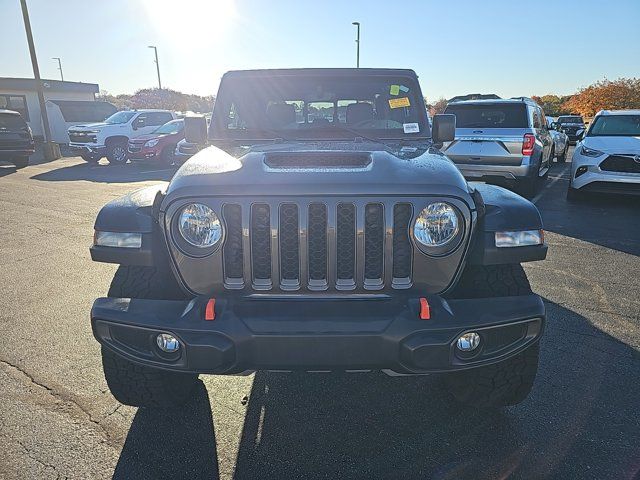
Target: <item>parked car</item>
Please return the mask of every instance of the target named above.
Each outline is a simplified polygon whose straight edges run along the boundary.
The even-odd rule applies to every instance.
[[[509,99],[472,100],[449,103],[444,113],[456,115],[456,137],[454,141],[444,146],[443,152],[456,164],[466,178],[505,184],[513,187],[526,196],[532,195],[539,185],[539,180],[547,177],[552,158],[553,141],[548,129],[542,108],[531,99],[521,97]]]
[[[14,164],[16,168],[22,168],[27,166],[29,162],[29,158],[35,151],[35,145],[31,130],[19,112],[4,109],[0,109],[0,161],[8,161]]]
[[[177,118],[175,114],[167,110],[146,109],[142,110],[121,111],[112,115],[102,122],[84,125],[79,125],[69,128],[68,132],[70,140],[69,146],[76,151],[86,161],[90,163],[97,163],[101,158],[106,156],[110,164],[124,164],[128,159],[128,143],[130,139],[149,134],[166,123]]]
[[[566,133],[569,139],[570,144],[574,145],[580,140],[586,129],[584,121],[582,117],[578,115],[562,115],[564,116],[559,116],[556,122],[562,130],[562,131]]]
[[[184,119],[173,120],[161,126],[148,135],[143,135],[129,140],[128,147],[129,160],[156,160],[161,162],[166,165],[172,164],[174,160],[174,152],[178,143],[184,139]]]
[[[200,150],[200,146],[194,143],[189,142],[185,139],[181,139],[183,140],[179,141],[174,152],[174,158],[175,162],[179,163],[183,163],[190,158]]]
[[[570,182],[567,194],[569,199],[577,199],[589,192],[619,193],[640,195],[640,110],[614,110],[599,112],[594,118],[584,138],[577,144],[572,157],[571,173]]]
[[[546,120],[549,132],[553,140],[553,144],[551,158],[555,158],[560,163],[565,163],[567,152],[569,148],[569,143],[568,136],[564,133],[555,120],[550,117],[546,117]]]
[[[92,260],[120,264],[106,297],[95,300],[91,313],[93,333],[101,345],[106,382],[117,400],[128,405],[161,406],[181,404],[191,396],[199,374],[235,374],[256,370],[380,370],[405,374],[442,373],[455,399],[478,406],[500,406],[521,403],[533,386],[546,307],[533,292],[520,263],[546,257],[540,213],[530,201],[497,186],[467,183],[458,168],[433,146],[454,139],[455,121],[453,115],[435,115],[431,129],[416,73],[408,69],[296,69],[228,72],[222,78],[208,135],[205,117],[185,117],[185,138],[199,145],[209,145],[187,161],[168,183],[143,189],[109,203],[97,214]],[[317,121],[302,113],[320,103],[333,122]],[[343,120],[336,112],[345,107]]]

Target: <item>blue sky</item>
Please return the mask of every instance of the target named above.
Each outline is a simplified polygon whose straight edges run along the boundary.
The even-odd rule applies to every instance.
[[[568,94],[599,79],[640,76],[640,0],[471,1],[461,0],[392,1],[336,0],[54,0],[28,0],[41,73],[46,78],[58,78],[57,64],[50,57],[62,57],[65,79],[99,83],[101,89],[114,93],[128,93],[157,84],[151,44],[158,46],[163,86],[201,95],[216,93],[220,76],[229,69],[292,67],[346,67],[355,65],[355,28],[350,22],[361,21],[361,66],[414,68],[420,77],[423,93],[430,99],[474,92],[491,92],[509,96],[553,93]],[[0,0],[0,76],[32,77],[32,73],[18,0]]]

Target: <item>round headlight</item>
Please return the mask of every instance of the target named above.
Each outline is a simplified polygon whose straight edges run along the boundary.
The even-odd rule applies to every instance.
[[[429,205],[421,211],[415,222],[414,229],[414,235],[417,241],[423,245],[429,247],[441,247],[452,241],[457,235],[460,229],[459,220],[457,213],[453,206],[443,202],[437,202]]]
[[[218,217],[214,211],[206,205],[196,203],[187,205],[183,208],[178,220],[178,230],[186,242],[193,246],[201,248],[207,248],[216,244],[222,236],[222,226]]]

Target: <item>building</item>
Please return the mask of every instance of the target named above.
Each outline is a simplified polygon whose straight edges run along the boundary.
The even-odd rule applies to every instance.
[[[42,79],[45,101],[49,118],[53,141],[59,143],[68,143],[67,129],[70,125],[102,121],[116,111],[116,107],[107,102],[99,102],[94,99],[99,90],[98,84]],[[0,78],[0,109],[8,109],[20,112],[31,128],[35,137],[44,137],[37,91],[37,83],[36,79],[20,78]]]

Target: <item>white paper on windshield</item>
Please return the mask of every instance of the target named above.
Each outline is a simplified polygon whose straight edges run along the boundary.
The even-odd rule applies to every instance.
[[[403,126],[404,133],[419,133],[419,127],[418,123],[404,123]]]

